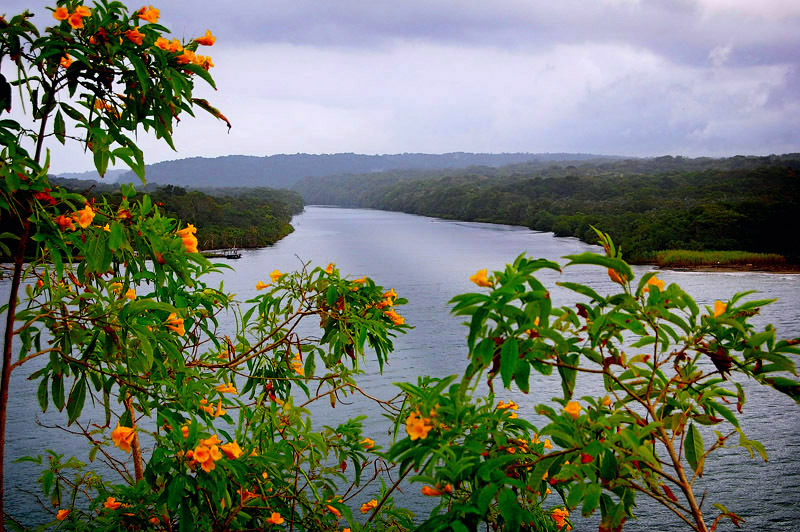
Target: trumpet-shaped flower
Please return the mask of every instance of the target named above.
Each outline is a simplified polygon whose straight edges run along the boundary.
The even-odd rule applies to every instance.
[[[623,285],[626,283],[627,276],[618,274],[614,269],[610,268],[608,270],[608,275],[611,280],[616,283]]]
[[[574,401],[570,401],[563,410],[574,419],[576,419],[580,416],[581,406],[578,402]]]
[[[274,271],[270,273],[270,277],[273,283],[277,282],[278,280],[282,278],[285,274],[280,272],[279,270],[275,269]]]
[[[91,206],[87,204],[83,209],[75,212],[72,216],[81,228],[85,228],[89,226],[94,218],[95,217],[95,213]]]
[[[650,286],[654,286],[658,288],[660,292],[663,292],[665,287],[665,281],[658,279],[655,275],[648,280],[646,287],[644,287],[643,292],[649,292]]]
[[[444,492],[445,491],[429,486],[423,486],[421,490],[421,493],[426,496],[432,496],[430,497],[441,496]]]
[[[383,313],[392,321],[394,325],[398,326],[404,324],[404,318],[392,309],[388,310]]]
[[[62,21],[66,20],[69,16],[69,12],[67,8],[65,7],[57,7],[53,13],[53,17],[57,20]]]
[[[717,300],[714,304],[714,317],[716,318],[720,316],[726,312],[727,308],[727,303]]]
[[[147,8],[143,7],[138,10],[137,14],[138,18],[142,19],[149,23],[155,23],[159,20],[160,16],[160,10],[155,8],[151,5]]]
[[[145,35],[138,30],[138,28],[133,28],[135,29],[129,30],[124,32],[124,34],[129,40],[135,44],[139,45],[143,45],[143,39]]]
[[[243,452],[237,442],[234,441],[220,446],[219,448],[225,455],[229,459],[236,459],[240,457],[243,453]]]
[[[104,503],[103,506],[108,509],[115,510],[122,506],[122,503],[118,502],[114,497],[110,496],[109,496]]]
[[[304,366],[299,353],[297,353],[291,360],[290,364],[293,370],[301,376],[304,376]]]
[[[468,279],[477,285],[483,287],[490,287],[494,284],[487,278],[487,274],[488,270],[486,269],[481,269],[474,274]]]
[[[283,517],[277,512],[272,512],[271,516],[266,520],[267,523],[280,525],[281,524],[285,521]]]
[[[124,297],[130,300],[135,300],[136,298],[136,292],[134,288],[131,288],[125,292]]]
[[[201,45],[210,46],[214,45],[216,37],[212,35],[211,31],[207,29],[205,35],[201,37],[194,39],[194,41]]]
[[[59,509],[56,515],[56,519],[60,521],[61,521],[65,520],[70,512],[70,510],[68,509]]]
[[[186,224],[188,226],[176,232],[180,236],[187,252],[190,253],[198,253],[197,243],[198,244],[197,238],[194,236],[196,232],[196,228],[191,224]]]
[[[332,274],[334,269],[334,263],[330,262],[327,266],[324,271],[329,274]]]
[[[376,508],[378,504],[376,500],[372,499],[366,503],[362,504],[360,510],[362,514],[366,514],[370,512],[372,509]]]
[[[235,386],[231,383],[227,383],[223,385],[219,385],[215,388],[221,393],[229,393],[238,394],[238,392]]]
[[[63,231],[67,229],[72,231],[76,230],[74,222],[71,218],[64,215],[58,215],[54,220],[59,227]]]
[[[268,283],[263,283],[262,281],[258,281],[257,285],[256,283],[256,288],[257,290],[261,290],[270,286],[270,284]]]
[[[412,441],[419,439],[425,439],[430,431],[433,427],[429,418],[419,417],[419,412],[415,413],[411,413],[406,420],[406,429],[409,436]]]
[[[112,432],[112,443],[128,454],[131,450],[131,445],[135,436],[135,430],[134,428],[122,426],[118,423],[117,427]]]
[[[559,508],[554,508],[551,515],[555,522],[558,527],[563,528],[566,524],[566,530],[571,530],[571,526],[569,524],[566,520],[569,516],[568,510]]]
[[[165,326],[170,329],[176,332],[181,336],[185,335],[184,320],[178,317],[176,313],[172,312],[168,317]]]
[[[67,54],[65,54],[60,60],[60,64],[64,69],[69,68],[69,66],[73,63],[73,59]]]
[[[375,443],[371,438],[366,438],[360,442],[362,446],[366,449],[370,449],[374,447]]]

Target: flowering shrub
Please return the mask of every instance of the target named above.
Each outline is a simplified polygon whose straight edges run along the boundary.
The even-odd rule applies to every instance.
[[[40,34],[27,13],[0,22],[0,59],[8,57],[20,74],[11,83],[27,93],[39,131],[28,131],[12,120],[0,120],[0,210],[21,229],[2,236],[4,252],[15,257],[4,342],[0,406],[0,462],[3,456],[10,372],[36,357],[44,363],[34,374],[40,408],[64,411],[66,424],[86,437],[90,461],[102,461],[118,476],[104,479],[84,463],[58,455],[22,458],[45,466],[40,485],[52,505],[52,524],[64,530],[411,530],[570,530],[570,512],[601,513],[600,531],[621,530],[639,492],[660,501],[695,531],[710,529],[692,486],[711,453],[737,434],[739,445],[763,455],[763,446],[743,435],[736,416],[746,401],[741,386],[726,379],[733,371],[799,399],[798,383],[783,376],[793,372],[797,341],[777,341],[772,327],[757,333],[747,320],[769,301],[745,301],[742,294],[703,311],[676,285],[667,286],[650,272],[637,280],[606,234],[598,234],[607,253],[570,256],[567,263],[603,266],[621,291],[604,297],[577,283],[560,283],[586,299],[575,307],[553,308],[548,291],[533,275],[541,268],[561,270],[555,262],[519,257],[502,272],[479,271],[470,279],[484,291],[456,296],[452,311],[468,319],[469,364],[463,376],[422,377],[415,383],[400,383],[397,400],[374,399],[357,386],[365,357],[375,357],[381,369],[392,349],[392,337],[409,329],[399,309],[407,300],[367,278],[348,279],[332,263],[287,274],[276,269],[253,285],[259,294],[244,303],[205,282],[203,275],[222,269],[198,253],[195,228],[164,216],[147,196],[123,185],[121,205],[93,202],[50,185],[42,141],[51,134],[61,142],[78,141],[92,152],[99,173],[119,159],[144,178],[144,158],[130,136],[140,126],[169,143],[177,116],[197,106],[228,122],[215,108],[191,95],[197,78],[213,85],[211,59],[196,52],[216,41],[210,31],[186,43],[167,38],[158,9],[150,5],[131,12],[118,2],[85,5],[75,0],[61,0],[53,10],[53,25]],[[346,396],[380,403],[394,428],[394,441],[385,452],[363,430],[358,416],[337,426],[315,426],[307,406],[321,400],[335,407]],[[557,372],[562,382],[563,400],[535,409],[549,421],[541,429],[518,415],[518,405],[475,392],[480,378],[528,393],[532,376]],[[420,496],[439,500],[427,518],[395,505],[394,495],[404,481],[422,484]],[[605,397],[576,397],[576,377],[581,371],[603,376]],[[89,425],[80,418],[87,399],[104,406],[104,422]],[[702,440],[697,424],[725,427],[711,445]],[[320,327],[315,341],[297,332],[312,321]],[[739,523],[740,517],[720,506],[710,528],[725,517]],[[220,330],[220,313],[235,316],[235,330]],[[14,104],[9,91],[2,91],[3,110]],[[7,527],[24,528],[9,517]],[[647,352],[628,356],[623,349]]]

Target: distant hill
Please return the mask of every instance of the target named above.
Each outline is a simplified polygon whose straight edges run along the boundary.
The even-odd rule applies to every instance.
[[[533,161],[558,161],[615,160],[620,158],[585,154],[547,153],[503,153],[499,154],[454,152],[443,154],[410,153],[379,155],[366,155],[351,153],[327,154],[285,154],[261,157],[253,156],[233,155],[214,158],[197,157],[156,163],[146,167],[147,184],[168,184],[191,188],[226,186],[231,187],[257,187],[288,188],[301,179],[307,177],[319,177],[340,174],[356,174],[391,171],[404,169],[429,170],[465,168],[473,166],[496,167]],[[118,181],[139,183],[138,178],[131,172],[114,175]],[[61,177],[96,179],[98,175],[92,171],[84,174],[62,174]]]

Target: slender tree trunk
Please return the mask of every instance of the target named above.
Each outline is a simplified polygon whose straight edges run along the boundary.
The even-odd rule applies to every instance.
[[[26,246],[30,232],[30,221],[27,214],[23,222],[23,230],[19,242],[14,264],[14,270],[8,305],[6,312],[6,327],[4,338],[2,372],[0,379],[0,520],[0,529],[4,530],[5,515],[4,510],[4,476],[5,440],[10,377],[12,361],[12,345],[14,334],[14,327],[19,288],[21,283],[22,272]]]

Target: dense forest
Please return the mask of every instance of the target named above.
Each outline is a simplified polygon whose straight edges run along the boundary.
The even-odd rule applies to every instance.
[[[800,262],[796,241],[800,208],[800,154],[763,157],[735,157],[723,159],[664,157],[563,165],[520,164],[497,168],[472,168],[457,173],[405,172],[341,176],[305,179],[295,186],[307,204],[325,204],[378,208],[452,219],[522,225],[535,230],[553,232],[558,236],[574,236],[591,243],[597,242],[590,225],[610,233],[625,251],[626,258],[635,261],[651,261],[656,251],[668,249],[708,250],[737,250],[782,254],[791,264]]]
[[[170,185],[164,186],[149,185],[142,188],[166,215],[179,219],[183,225],[190,223],[196,226],[199,249],[242,248],[262,247],[273,244],[293,231],[291,217],[303,211],[303,201],[298,192],[265,188],[210,188],[203,191],[186,189]],[[121,194],[117,185],[84,180],[52,178],[52,182],[69,190],[100,201],[105,197],[112,206],[121,202]],[[3,231],[19,234],[18,228],[6,227],[10,220],[3,220]],[[13,248],[13,241],[9,241],[8,245]]]

